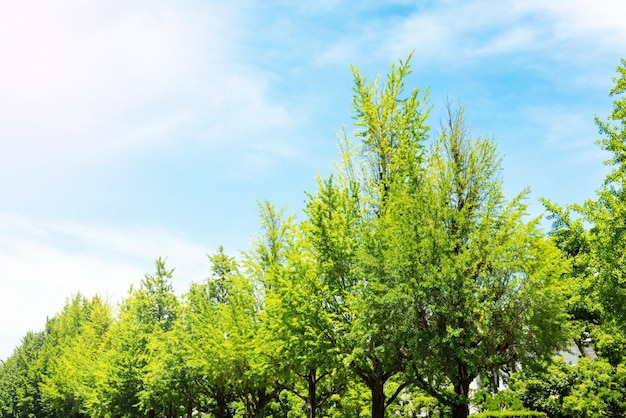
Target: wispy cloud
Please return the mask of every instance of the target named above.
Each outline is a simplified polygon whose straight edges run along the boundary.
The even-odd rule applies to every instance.
[[[559,2],[531,1],[520,2],[512,0],[493,2],[478,0],[463,1],[450,0],[438,2],[430,2],[414,9],[403,16],[395,14],[381,15],[367,23],[366,27],[354,26],[352,31],[330,46],[319,57],[324,62],[351,60],[354,64],[356,57],[367,60],[383,58],[387,61],[406,56],[410,51],[415,50],[414,66],[452,65],[456,68],[473,64],[477,58],[516,54],[532,51],[552,54],[552,58],[565,60],[569,63],[601,54],[613,54],[626,48],[626,29],[622,17],[626,11],[626,5],[618,0],[603,0],[595,2],[580,0],[569,2],[566,7]],[[560,46],[563,53],[553,56]]]
[[[293,118],[285,106],[269,99],[268,76],[247,66],[238,44],[243,30],[238,10],[215,1],[182,5],[163,1],[131,3],[115,0],[104,5],[73,0],[61,0],[53,5],[40,1],[3,5],[0,20],[0,136],[3,149],[0,161],[5,170],[33,167],[51,160],[68,162],[89,160],[100,161],[121,152],[135,151],[154,146],[180,146],[182,141],[194,141],[209,147],[236,144],[237,149],[245,149],[255,144],[254,133],[264,129],[278,129],[293,126]],[[275,145],[263,150],[272,153]],[[276,143],[284,140],[275,134]]]
[[[565,6],[556,2],[551,2],[532,0],[519,3],[518,8],[522,12],[548,16],[552,19],[552,27],[555,40],[582,42],[588,45],[594,45],[596,49],[613,51],[626,48],[626,28],[623,17],[626,12],[626,4],[619,0],[600,0],[592,2],[581,0],[572,0]]]
[[[167,265],[176,269],[173,282],[177,291],[181,293],[186,291],[191,281],[200,281],[208,276],[210,266],[205,254],[216,249],[207,248],[184,237],[163,230],[152,228],[139,228],[129,229],[71,222],[44,222],[13,214],[0,213],[0,274],[4,288],[0,296],[0,316],[12,319],[4,322],[0,334],[0,358],[5,358],[27,330],[41,330],[45,323],[45,318],[55,315],[62,307],[67,297],[79,292],[88,296],[99,294],[114,303],[124,297],[131,284],[138,284],[145,273],[152,273],[154,260],[159,256],[167,257]]]

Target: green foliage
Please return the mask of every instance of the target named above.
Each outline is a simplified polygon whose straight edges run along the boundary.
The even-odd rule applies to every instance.
[[[213,263],[214,276],[201,284],[193,284],[185,298],[181,324],[184,335],[185,358],[203,395],[210,399],[206,409],[218,416],[258,416],[267,408],[276,409],[277,392],[273,386],[273,375],[263,365],[265,354],[259,307],[258,289],[248,278],[241,273],[235,259],[226,256],[221,249],[216,255],[210,257]]]
[[[626,380],[626,368],[621,364],[614,368],[604,359],[593,360],[582,357],[576,365],[568,365],[562,358],[558,358],[555,362],[537,370],[526,369],[512,376],[512,390],[516,392],[527,408],[547,413],[549,417],[560,418],[622,416],[626,411],[626,392],[624,384]]]
[[[272,350],[267,350],[264,367],[272,370],[280,385],[304,401],[308,416],[313,417],[329,398],[343,389],[346,377],[336,344],[337,338],[335,328],[337,322],[333,310],[322,309],[333,299],[328,286],[322,279],[320,269],[310,243],[303,232],[304,226],[296,226],[291,218],[285,218],[269,202],[262,206],[263,235],[258,241],[254,253],[249,256],[248,265],[250,269],[264,285],[265,314],[264,319],[264,345]]]
[[[593,360],[582,358],[576,366],[577,379],[568,396],[563,399],[563,408],[571,417],[583,416],[593,418],[597,418],[609,416],[623,416],[626,412],[626,391],[623,384],[626,379],[625,371],[623,366],[615,369],[607,362],[602,360]]]
[[[354,105],[358,142],[353,144],[343,136],[343,161],[336,176],[319,182],[319,189],[307,205],[304,234],[320,267],[317,273],[334,296],[323,305],[336,316],[337,339],[344,361],[372,392],[372,416],[379,417],[410,383],[415,383],[443,404],[467,411],[470,382],[479,375],[519,361],[525,363],[547,356],[563,346],[566,336],[564,305],[564,276],[568,268],[556,246],[539,232],[537,221],[525,222],[524,193],[509,202],[503,197],[499,161],[493,140],[470,137],[464,123],[462,109],[455,113],[449,108],[447,125],[428,151],[424,146],[429,129],[425,123],[428,112],[416,88],[407,98],[401,96],[409,70],[408,61],[392,67],[385,84],[369,83],[356,71]],[[393,377],[400,383],[393,390],[387,387]]]
[[[152,396],[145,391],[144,381],[150,356],[149,343],[158,334],[169,331],[173,327],[179,303],[170,282],[173,271],[165,269],[165,261],[159,258],[155,261],[156,271],[154,275],[146,274],[137,289],[131,288],[120,309],[120,317],[111,328],[111,336],[110,349],[104,353],[95,381],[96,393],[91,405],[90,415],[133,416],[140,416],[143,412],[160,411],[167,408],[158,396]]]
[[[429,127],[426,123],[430,109],[428,102],[428,89],[423,95],[416,86],[405,98],[406,79],[412,72],[409,65],[411,55],[404,61],[400,61],[398,65],[392,64],[385,83],[381,85],[381,76],[368,83],[365,76],[361,75],[357,69],[352,67],[354,83],[353,109],[356,129],[355,136],[361,141],[355,145],[355,155],[351,154],[348,139],[344,136],[344,154],[343,167],[350,181],[360,185],[360,199],[363,210],[381,214],[388,200],[388,194],[394,186],[406,181],[416,181]]]
[[[164,332],[155,332],[148,345],[148,361],[144,369],[143,390],[138,394],[141,405],[151,405],[157,399],[165,410],[180,416],[195,409],[203,410],[207,402],[202,395],[202,391],[198,384],[199,374],[197,370],[189,360],[187,347],[188,337],[178,321],[171,330]]]
[[[357,381],[349,385],[342,393],[333,395],[326,406],[322,416],[332,418],[366,418],[371,417],[371,392],[369,388],[359,381]]]
[[[4,398],[0,404],[2,408],[0,412],[3,417],[27,418],[34,417],[45,417],[39,387],[42,371],[39,359],[41,350],[44,344],[46,336],[46,332],[29,332],[22,340],[21,345],[15,349],[12,355],[7,361],[2,363],[2,370],[0,377],[4,380],[0,386]]]
[[[49,357],[46,371],[42,378],[40,386],[42,402],[46,411],[53,416],[79,417],[88,415],[89,406],[94,396],[95,377],[100,358],[108,348],[109,340],[109,329],[113,320],[110,306],[96,296],[90,301],[79,294],[67,303],[62,312],[51,321],[49,336],[45,344],[45,352]]]
[[[563,410],[563,401],[565,397],[569,395],[572,387],[576,380],[575,369],[560,358],[554,363],[549,365],[542,369],[535,370],[531,369],[526,369],[512,376],[511,385],[512,389],[518,393],[524,404],[524,406],[530,409],[545,412],[549,416],[554,418],[567,417]]]
[[[595,344],[595,350],[598,356],[608,361],[611,366],[615,368],[626,360],[626,337],[618,325],[611,321],[610,321],[594,329],[594,331],[591,335],[592,339]]]
[[[523,410],[524,406],[522,401],[517,393],[509,389],[500,390],[496,389],[495,393],[492,393],[491,388],[486,388],[475,391],[473,397],[472,404],[480,410],[485,412],[510,410],[515,411]]]
[[[597,200],[586,202],[584,209],[586,217],[592,224],[591,244],[593,259],[600,299],[606,311],[620,324],[624,325],[626,317],[626,258],[624,250],[626,246],[626,108],[626,60],[622,59],[621,66],[617,68],[619,77],[614,78],[615,84],[610,91],[610,96],[615,97],[612,113],[605,122],[596,117],[596,122],[603,137],[598,141],[602,149],[611,153],[611,158],[606,162],[613,167],[601,188],[597,193]]]
[[[493,141],[483,138],[471,139],[465,127],[462,108],[456,113],[449,109],[447,126],[430,151],[417,190],[406,181],[394,188],[393,203],[385,214],[385,226],[381,238],[372,241],[384,243],[380,251],[384,262],[381,276],[397,291],[397,310],[405,324],[409,371],[416,384],[444,404],[453,407],[453,414],[467,414],[470,384],[480,373],[488,373],[517,362],[528,363],[549,355],[563,346],[566,336],[563,290],[563,278],[568,268],[557,248],[539,232],[536,220],[525,222],[524,192],[509,202],[504,198],[499,173],[499,161]]]
[[[523,411],[525,410],[517,411],[512,410],[508,411],[488,411],[476,414],[469,415],[472,417],[479,418],[490,418],[507,417],[512,418],[535,417],[543,417],[547,418],[549,416],[543,412],[531,411]]]
[[[395,390],[385,390],[389,380],[404,373],[406,344],[409,339],[410,328],[405,319],[406,289],[400,286],[402,279],[388,271],[391,261],[388,254],[391,224],[388,214],[396,203],[395,199],[409,187],[413,190],[419,182],[425,143],[429,129],[425,122],[429,111],[427,94],[420,96],[419,88],[414,88],[406,97],[404,91],[407,77],[411,72],[408,59],[397,66],[393,65],[383,85],[379,78],[369,84],[357,70],[353,69],[355,84],[353,102],[357,143],[351,145],[345,133],[343,139],[343,160],[337,174],[337,183],[333,178],[321,183],[318,194],[312,197],[307,209],[310,222],[310,237],[322,263],[322,275],[327,277],[331,291],[339,297],[330,305],[340,315],[342,334],[338,344],[345,356],[345,362],[371,391],[372,417],[380,417],[409,382],[401,381]]]
[[[615,181],[620,183],[624,174],[620,172],[626,163],[626,63],[626,59],[622,58],[621,65],[616,68],[619,77],[613,77],[614,85],[609,92],[610,97],[616,97],[613,103],[613,110],[605,122],[596,117],[595,119],[601,133],[606,136],[598,141],[601,148],[612,153],[612,158],[606,162],[615,166],[614,170],[607,178],[605,183],[609,184]]]

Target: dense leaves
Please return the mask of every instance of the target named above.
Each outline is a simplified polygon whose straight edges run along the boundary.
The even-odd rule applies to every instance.
[[[626,216],[626,97],[626,61],[622,59],[614,85],[608,94],[614,98],[613,111],[605,122],[596,116],[596,122],[603,137],[598,142],[602,149],[611,154],[607,164],[612,168],[593,199],[564,208],[545,200],[553,222],[551,236],[571,264],[567,308],[575,338],[571,350],[582,358],[575,365],[558,360],[538,370],[528,368],[512,376],[512,392],[528,407],[546,412],[550,417],[591,417],[622,416],[626,413],[625,372],[626,337],[625,260],[626,237],[624,223]]]

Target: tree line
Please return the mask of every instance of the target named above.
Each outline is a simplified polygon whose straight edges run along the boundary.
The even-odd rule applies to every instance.
[[[474,136],[466,125],[462,106],[447,105],[444,123],[436,134],[428,124],[431,106],[427,90],[406,89],[410,58],[392,65],[386,77],[369,80],[354,68],[354,132],[340,132],[340,159],[331,175],[318,178],[317,189],[307,194],[303,212],[297,216],[268,202],[260,203],[260,232],[250,249],[235,257],[220,250],[209,256],[212,268],[205,281],[194,283],[179,298],[170,284],[174,271],[159,257],[154,274],[147,274],[115,308],[98,296],[74,295],[41,331],[27,333],[9,358],[0,363],[0,417],[353,417],[420,416],[466,418],[472,407],[478,411],[540,411],[552,417],[620,416],[626,412],[626,303],[626,61],[622,60],[610,95],[615,97],[613,111],[606,120],[595,119],[603,137],[598,144],[611,154],[611,171],[593,199],[566,207],[543,200],[553,227],[546,233],[526,212],[527,189],[510,199],[503,194],[500,158],[493,138]],[[556,354],[570,348],[583,358],[575,365],[568,365]]]

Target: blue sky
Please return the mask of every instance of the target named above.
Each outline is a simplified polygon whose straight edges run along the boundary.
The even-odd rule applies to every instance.
[[[537,198],[544,196],[563,204],[590,198],[604,177],[603,156],[593,141],[599,137],[592,116],[606,117],[612,106],[607,94],[621,56],[626,55],[626,7],[621,0],[519,1],[512,0],[374,1],[172,1],[154,0],[90,2],[76,0],[0,2],[0,279],[3,283],[0,298],[0,358],[6,358],[27,331],[43,329],[45,318],[58,312],[71,293],[100,294],[115,302],[152,267],[156,256],[167,257],[169,266],[176,267],[174,285],[182,293],[191,281],[201,281],[210,271],[206,256],[222,244],[231,255],[247,249],[258,230],[257,200],[269,199],[296,212],[315,185],[315,174],[327,175],[337,157],[336,133],[344,124],[351,130],[352,64],[371,78],[414,50],[410,83],[431,90],[433,133],[438,131],[446,98],[463,103],[474,134],[494,137],[504,158],[503,176],[509,196],[531,186],[530,212],[541,213]]]

